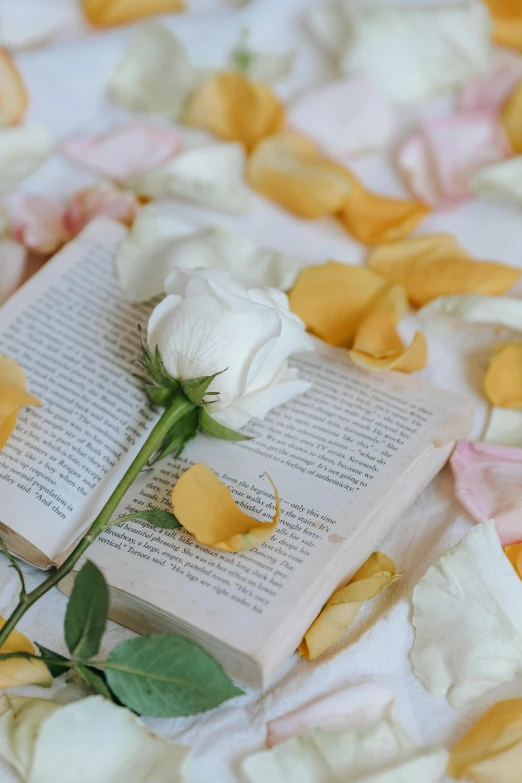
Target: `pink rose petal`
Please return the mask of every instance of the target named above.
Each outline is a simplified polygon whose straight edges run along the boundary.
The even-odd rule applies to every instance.
[[[480,524],[493,518],[501,544],[505,546],[522,541],[522,449],[518,449],[479,442],[463,441],[458,443],[451,458],[451,465],[455,479],[456,495],[459,501]]]
[[[111,179],[122,181],[144,173],[158,166],[178,153],[183,145],[181,136],[174,130],[156,125],[143,123],[134,123],[93,136],[74,139],[65,143],[62,147],[62,151],[66,156]]]
[[[27,251],[25,247],[11,239],[1,238],[0,241],[0,305],[7,300],[12,293],[19,287],[23,281],[26,270],[27,256]]]
[[[351,78],[335,81],[306,93],[291,104],[287,113],[287,124],[293,129],[313,139],[331,156],[358,155],[384,147],[389,141],[395,128],[396,116],[391,103],[387,96],[374,82],[364,75],[357,75]]]
[[[316,727],[334,731],[342,731],[351,727],[366,728],[383,719],[395,720],[395,697],[390,689],[376,682],[369,682],[351,686],[307,704],[300,708],[279,717],[267,723],[267,746],[272,747],[294,736],[306,734]]]
[[[492,67],[487,74],[473,79],[465,85],[460,93],[457,104],[458,110],[467,112],[472,111],[498,112],[504,102],[515,87],[522,79],[522,57],[516,53],[508,50],[497,50],[494,54]]]
[[[109,182],[99,182],[86,190],[79,192],[72,198],[64,212],[63,219],[64,226],[71,236],[75,236],[80,231],[94,218],[102,215],[130,225],[138,214],[140,207],[139,201],[132,191],[121,189]]]
[[[397,162],[399,170],[409,188],[416,197],[433,206],[447,206],[472,196],[468,183],[475,172],[487,165],[507,157],[510,153],[509,146],[503,130],[496,115],[486,112],[470,112],[450,116],[422,118],[417,131],[406,140],[399,151]]]
[[[51,255],[69,239],[68,234],[62,222],[62,208],[57,204],[40,196],[26,193],[14,192],[5,198],[0,206],[0,210],[7,220],[9,235],[29,249],[44,255]]]

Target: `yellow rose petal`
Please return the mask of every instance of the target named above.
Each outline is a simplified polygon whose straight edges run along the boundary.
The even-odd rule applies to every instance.
[[[27,383],[24,372],[15,360],[0,354],[0,450],[3,448],[16,425],[19,407],[27,405],[41,405],[40,401],[27,392]]]
[[[282,133],[265,140],[254,151],[249,160],[247,170],[247,180],[253,189],[292,212],[307,219],[315,219],[338,212],[358,181],[340,165],[321,155],[313,143],[296,133]]]
[[[518,154],[522,154],[522,81],[510,95],[503,107],[501,113],[501,122],[511,147],[514,153]],[[521,34],[522,32],[522,15],[521,17]]]
[[[343,206],[339,214],[339,218],[348,231],[360,242],[367,245],[374,245],[382,242],[399,240],[408,235],[431,210],[428,206],[418,201],[409,199],[396,199],[369,192],[358,181]]]
[[[48,687],[52,684],[52,677],[46,665],[41,661],[18,658],[0,661],[0,689],[32,684]],[[16,652],[35,653],[35,649],[29,639],[15,629],[9,635],[4,645],[0,649],[0,654]],[[0,629],[5,625],[5,619],[0,616]]]
[[[313,660],[323,653],[336,643],[353,622],[362,604],[377,596],[388,586],[400,578],[400,574],[397,570],[392,560],[381,552],[374,552],[356,573],[348,584],[334,593],[307,632],[298,649],[299,653],[307,660]]]
[[[190,126],[205,129],[226,140],[241,142],[249,152],[265,138],[278,132],[284,123],[284,108],[268,86],[260,82],[251,81],[238,72],[223,72],[212,77],[201,86],[190,98],[181,121]]]
[[[98,26],[109,26],[129,23],[144,18],[161,14],[184,11],[184,0],[83,0],[83,10],[88,21],[92,24]]]
[[[173,489],[172,497],[173,511],[182,526],[196,538],[201,544],[227,552],[238,552],[255,548],[269,539],[277,527],[280,514],[280,504],[277,489],[268,475],[267,476],[275,492],[275,514],[271,523],[266,523],[253,519],[242,511],[234,501],[230,489],[221,482],[213,471],[201,462],[184,472]]]
[[[7,51],[0,48],[0,126],[17,124],[20,121],[27,107],[27,96],[22,78],[11,57]]]
[[[421,307],[437,297],[468,293],[497,295],[505,293],[518,279],[521,273],[518,269],[499,263],[473,260],[465,250],[459,246],[454,237],[448,233],[415,237],[398,242],[388,243],[376,248],[369,256],[368,263],[372,270],[394,282],[403,285],[412,304]]]
[[[493,40],[497,45],[510,47],[522,51],[522,7],[519,0],[485,0],[486,4],[489,8],[493,21]]]
[[[484,713],[478,721],[456,745],[451,752],[447,771],[450,776],[458,780],[464,779],[478,783],[519,783],[522,775],[522,699],[511,699],[496,703]]]
[[[487,398],[495,406],[514,409],[522,407],[522,342],[512,342],[497,346],[495,352],[490,360],[484,380],[484,390]]]
[[[518,544],[509,545],[504,547],[504,551],[517,573],[522,580],[522,543],[516,543]]]

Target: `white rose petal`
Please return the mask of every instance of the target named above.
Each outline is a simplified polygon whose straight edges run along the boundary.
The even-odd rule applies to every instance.
[[[513,203],[522,207],[522,155],[484,167],[472,176],[470,182],[471,190],[479,196],[500,201]]]
[[[23,779],[26,780],[32,765],[36,740],[42,722],[61,706],[50,700],[29,698],[11,695],[5,695],[0,698],[0,757],[13,766]]]
[[[50,40],[80,31],[83,26],[83,14],[78,0],[21,0],[1,0],[0,5],[0,45],[12,49],[20,49],[43,44]]]
[[[175,120],[179,117],[190,94],[199,86],[205,75],[203,71],[194,65],[188,53],[175,36],[165,27],[156,23],[149,23],[139,29],[124,56],[111,75],[108,85],[108,94],[112,101],[130,110],[163,115]]]
[[[518,410],[496,407],[492,407],[488,423],[487,430],[484,436],[484,441],[498,445],[516,448],[522,448],[522,411]]]
[[[434,94],[464,83],[470,78],[487,70],[491,51],[491,25],[489,13],[485,5],[477,0],[464,0],[419,6],[402,4],[398,7],[384,2],[349,0],[336,0],[332,2],[315,5],[308,13],[308,22],[312,32],[321,45],[338,60],[341,74],[365,73],[384,87],[392,98],[398,102],[410,102],[422,100]]]
[[[141,196],[156,198],[169,195],[201,205],[233,212],[245,212],[248,208],[248,195],[244,186],[245,152],[242,145],[235,143],[221,143],[200,147],[180,154],[164,164],[141,176],[130,180],[127,184]]]
[[[52,142],[50,136],[42,126],[17,126],[0,128],[0,196],[6,194],[39,167],[50,154],[52,149]]]
[[[412,657],[415,672],[431,693],[445,695],[452,706],[459,707],[464,706],[501,684],[509,682],[522,670],[522,583],[503,551],[492,520],[473,528],[459,544],[444,554],[419,582],[413,593],[415,640]]]
[[[444,748],[417,748],[402,729],[387,721],[383,721],[364,731],[352,728],[339,734],[318,729],[307,735],[288,740],[271,749],[250,756],[242,765],[246,780],[250,783],[332,783],[414,783],[437,783],[442,779],[449,755]]]

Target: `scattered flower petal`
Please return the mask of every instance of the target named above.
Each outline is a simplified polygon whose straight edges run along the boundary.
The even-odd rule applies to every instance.
[[[284,108],[276,97],[264,83],[251,81],[238,72],[223,72],[209,78],[191,97],[182,116],[182,121],[187,125],[207,130],[221,138],[242,143],[247,151],[251,151],[259,142],[281,130],[284,120]]]
[[[121,189],[109,182],[104,182],[97,183],[89,188],[74,195],[65,210],[62,218],[65,229],[71,236],[75,236],[94,218],[102,215],[127,224],[132,224],[140,209],[140,204],[133,191]]]
[[[438,320],[442,318],[471,323],[489,323],[504,326],[515,331],[522,331],[522,300],[510,297],[491,296],[475,294],[464,294],[460,295],[446,296],[435,299],[418,311],[417,314],[423,323],[428,324],[432,323],[436,324]]]
[[[188,53],[175,36],[164,26],[152,22],[139,29],[124,56],[111,75],[108,86],[108,93],[112,101],[131,111],[139,111],[162,115],[175,120],[181,115],[188,97],[199,85],[204,77],[204,73],[194,66]]]
[[[508,139],[511,148],[514,153],[518,154],[522,154],[522,80],[509,97],[503,107],[501,114],[502,125]]]
[[[27,96],[22,78],[15,64],[8,51],[0,48],[0,126],[17,124],[22,118],[27,106]]]
[[[93,25],[103,27],[130,23],[151,16],[176,12],[184,10],[184,0],[82,0],[82,6],[86,19]]]
[[[509,560],[513,566],[519,577],[522,579],[522,543],[515,544],[504,547],[504,551]]]
[[[522,407],[522,342],[510,342],[497,346],[488,366],[484,381],[484,390],[487,398],[494,406],[517,409]]]
[[[4,694],[0,699],[0,757],[13,766],[25,782],[28,777],[33,757],[35,742],[42,722],[55,711],[60,709],[60,705],[50,700],[33,698]]]
[[[267,747],[273,747],[293,737],[309,733],[311,730],[319,728],[331,731],[342,732],[349,728],[365,729],[382,720],[395,721],[395,695],[390,689],[377,682],[366,682],[346,687],[327,696],[321,697],[293,711],[267,722]]]
[[[104,176],[110,179],[121,181],[137,176],[157,167],[178,153],[183,145],[181,136],[173,129],[147,123],[136,122],[92,136],[85,136],[73,139],[65,143],[60,149],[65,155]]]
[[[519,4],[516,0],[484,0],[491,13],[493,22],[493,40],[497,45],[509,47],[522,51],[522,17]]]
[[[355,574],[347,585],[336,591],[331,597],[319,615],[306,633],[298,649],[299,653],[307,660],[314,660],[335,644],[349,628],[353,622],[362,604],[379,595],[387,587],[400,578],[400,574],[397,570],[392,560],[381,552],[374,552]]]
[[[501,684],[509,682],[522,670],[522,584],[503,551],[492,520],[487,523],[475,526],[458,545],[446,552],[438,562],[430,568],[415,588],[413,595],[414,612],[413,619],[416,635],[412,657],[415,672],[431,693],[445,695],[451,705],[457,707],[464,706]]]
[[[477,783],[514,783],[519,779],[522,766],[522,699],[512,699],[498,702],[488,709],[451,751],[448,767],[448,775],[457,780],[465,779]]]
[[[522,57],[508,50],[496,50],[493,55],[491,68],[488,72],[477,77],[463,86],[458,99],[458,110],[464,112],[486,112],[497,113],[518,82],[522,81]]]
[[[4,447],[16,425],[19,408],[28,405],[34,405],[38,406],[41,404],[39,400],[27,392],[27,381],[22,368],[14,359],[0,354],[0,450]]]
[[[506,157],[509,153],[507,140],[495,114],[474,112],[448,116],[424,118],[420,120],[418,128],[404,143],[399,151],[397,160],[399,171],[411,192],[424,202],[433,206],[444,206],[472,196],[469,186],[470,177],[482,167]]]
[[[248,207],[248,196],[244,185],[245,153],[243,147],[236,143],[222,143],[208,145],[184,152],[161,166],[126,183],[141,196],[153,198],[169,195],[201,205],[233,212],[244,212]]]
[[[0,689],[32,684],[48,687],[52,684],[52,677],[46,665],[42,661],[20,658],[15,658],[7,660],[0,661]],[[0,654],[19,652],[34,654],[35,648],[28,638],[15,629],[9,635],[6,641],[0,648]],[[6,380],[4,380],[4,370],[9,371],[9,367],[5,368],[5,357],[0,356],[0,370],[1,374],[0,387],[0,418],[3,418],[5,402],[5,392]],[[0,444],[4,446],[3,435],[4,422],[0,426]],[[5,619],[0,616],[0,628],[5,625]]]
[[[0,206],[0,210],[6,218],[8,223],[8,230],[11,237],[29,249],[44,255],[52,254],[67,241],[69,237],[62,220],[63,211],[61,207],[54,202],[37,195],[19,192],[15,192],[7,196]]]
[[[438,783],[442,778],[448,758],[448,752],[442,748],[419,748],[413,744],[402,728],[387,721],[383,721],[370,728],[362,730],[351,728],[339,734],[318,729],[305,736],[292,738],[270,750],[261,751],[247,758],[241,766],[247,783],[339,783],[414,783]]]
[[[358,74],[350,78],[334,81],[305,93],[289,106],[287,114],[287,123],[290,128],[312,139],[328,154],[334,157],[349,155],[355,156],[381,149],[390,141],[396,122],[395,112],[386,94],[366,76]]]
[[[258,51],[250,48],[248,42],[248,35],[244,32],[238,44],[231,53],[230,60],[230,67],[249,79],[270,84],[285,78],[290,74],[293,66],[294,58],[294,52],[277,52]]]
[[[399,240],[411,233],[414,229],[431,210],[425,205],[413,200],[392,198],[373,193],[365,189],[356,179],[354,185],[338,216],[350,234],[362,243],[368,245],[374,245],[382,242]]]
[[[10,192],[20,182],[39,167],[51,152],[52,146],[51,140],[47,132],[41,126],[18,126],[0,128],[0,196]]]
[[[480,442],[461,441],[457,445],[452,455],[450,462],[455,480],[456,497],[477,522],[484,523],[491,519],[495,522],[496,531],[503,546],[522,541],[522,450]]]
[[[520,155],[483,168],[474,174],[470,181],[470,186],[474,193],[485,198],[489,198],[505,202],[512,202],[522,207],[522,155]]]
[[[0,45],[4,46],[11,50],[22,49],[44,45],[49,42],[84,30],[84,22],[79,0],[24,0],[21,4],[19,0],[3,0],[0,4]]]
[[[474,76],[487,70],[490,56],[490,17],[482,2],[451,2],[438,5],[409,6],[404,4],[395,7],[389,3],[368,1],[359,3],[348,0],[335,0],[331,2],[314,5],[308,13],[307,19],[312,32],[320,44],[337,59],[342,74],[365,73],[386,89],[392,98],[398,102],[415,102],[464,83]]]
[[[488,443],[517,448],[522,448],[522,411],[510,409],[493,407],[491,410],[487,429],[483,440]]]
[[[439,297],[457,294],[471,293],[496,295],[504,293],[515,284],[521,273],[518,269],[499,263],[473,260],[451,234],[434,234],[410,238],[403,241],[384,244],[372,251],[368,259],[368,264],[372,270],[392,281],[403,285],[412,304],[419,307]]]
[[[182,526],[196,538],[200,544],[228,552],[238,552],[251,549],[261,545],[269,539],[276,529],[280,514],[280,505],[278,492],[271,479],[266,475],[275,493],[275,512],[272,522],[263,523],[245,514],[236,503],[229,488],[224,485],[213,471],[201,462],[185,471],[178,480],[173,490],[172,497],[173,511]]]
[[[20,285],[23,280],[26,267],[27,253],[25,247],[10,239],[6,238],[0,237],[0,305],[2,305]]]

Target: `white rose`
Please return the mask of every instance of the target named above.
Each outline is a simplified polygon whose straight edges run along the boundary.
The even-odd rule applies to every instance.
[[[192,272],[174,271],[166,280],[167,297],[154,309],[148,324],[148,341],[153,352],[158,345],[165,368],[171,377],[181,381],[221,372],[207,390],[220,393],[215,402],[206,404],[207,410],[216,420],[231,428],[240,428],[252,417],[263,418],[268,411],[307,390],[311,384],[298,378],[296,372],[288,368],[288,359],[293,353],[313,350],[313,343],[300,319],[290,311],[286,294],[274,289],[247,289],[224,271],[198,269]]]

